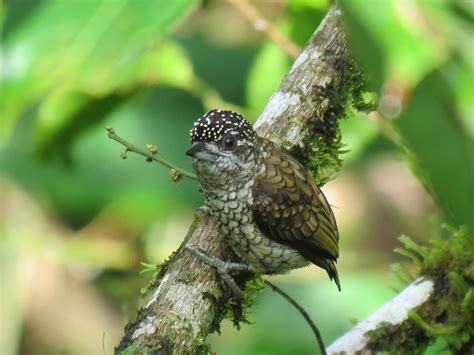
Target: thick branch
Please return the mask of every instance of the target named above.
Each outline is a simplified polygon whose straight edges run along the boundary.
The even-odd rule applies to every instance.
[[[159,274],[156,288],[151,292],[152,296],[147,305],[139,311],[137,319],[126,327],[126,333],[115,352],[119,353],[136,349],[139,353],[156,352],[163,354],[188,354],[199,353],[206,349],[205,339],[209,333],[216,330],[223,317],[223,310],[228,308],[230,295],[222,286],[214,270],[198,261],[183,249],[184,244],[199,246],[221,259],[235,258],[230,248],[220,237],[212,220],[206,215],[198,214],[179,250],[172,255]],[[342,117],[344,101],[351,97],[353,88],[342,76],[354,70],[348,56],[345,39],[340,21],[340,11],[333,7],[301,53],[288,74],[283,80],[279,89],[272,97],[255,126],[258,133],[282,145],[296,153],[301,160],[306,163],[310,160],[311,150],[304,148],[316,139],[331,152],[337,133],[337,120]]]
[[[378,310],[367,319],[359,323],[351,330],[339,338],[327,348],[327,354],[345,354],[368,353],[374,353],[378,350],[381,351],[390,349],[377,349],[376,338],[372,334],[377,331],[389,327],[400,330],[406,322],[412,322],[409,316],[409,311],[419,307],[429,301],[434,289],[434,282],[429,279],[420,278],[411,284],[393,299]],[[395,340],[392,336],[385,339],[393,345]],[[412,332],[411,336],[416,336]]]
[[[405,246],[395,251],[410,258],[418,266],[417,274],[421,275],[389,302],[337,340],[327,350],[328,354],[354,354],[381,353],[388,352],[397,354],[408,353],[424,353],[427,347],[443,336],[448,350],[461,354],[474,354],[474,342],[472,335],[474,331],[474,265],[474,244],[467,228],[456,229],[451,227],[443,227],[450,234],[449,238],[433,238],[428,246],[420,246],[405,236],[400,238]],[[411,276],[408,271],[401,269],[398,275]]]
[[[460,290],[455,287],[447,274],[453,271],[448,269],[435,276],[420,277],[409,285],[394,298],[348,332],[339,338],[327,348],[327,354],[371,354],[388,352],[395,353],[423,353],[427,346],[440,336],[451,336],[453,340],[462,333],[463,328],[468,335],[469,322],[472,317],[472,291],[467,291],[464,296],[460,296]],[[462,340],[454,347],[462,354],[474,353],[474,342]],[[459,344],[463,344],[461,350]],[[466,283],[465,287],[470,288]]]

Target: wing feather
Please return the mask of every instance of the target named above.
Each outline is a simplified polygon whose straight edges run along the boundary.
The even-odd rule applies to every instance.
[[[266,170],[257,176],[253,189],[254,203],[253,210],[254,220],[262,232],[271,239],[294,248],[300,252],[303,256],[317,265],[326,269],[329,275],[338,282],[334,264],[338,256],[338,245],[339,235],[335,219],[329,204],[321,191],[308,174],[302,165],[288,153],[270,141],[261,139],[271,153],[265,162]]]

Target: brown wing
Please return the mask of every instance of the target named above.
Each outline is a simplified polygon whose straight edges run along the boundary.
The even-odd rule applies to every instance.
[[[258,176],[253,187],[254,204],[253,209],[254,220],[262,232],[269,238],[292,247],[297,250],[306,258],[315,264],[327,270],[330,278],[335,280],[339,287],[334,261],[338,258],[338,230],[333,213],[325,197],[299,162],[287,152],[268,140],[261,139],[270,153],[265,162],[266,171]]]

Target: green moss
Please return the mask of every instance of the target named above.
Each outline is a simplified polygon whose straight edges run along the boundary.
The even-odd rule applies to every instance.
[[[410,319],[397,326],[386,324],[370,333],[370,348],[374,351],[394,350],[396,352],[408,351],[418,353],[424,350],[428,346],[438,341],[441,336],[448,350],[454,353],[464,353],[468,347],[472,347],[472,341],[474,334],[474,238],[467,228],[456,229],[444,226],[445,235],[433,239],[428,246],[420,246],[406,236],[399,237],[405,248],[396,248],[397,252],[410,258],[418,268],[416,276],[426,276],[434,282],[434,289],[428,301],[419,307],[409,312]]]
[[[416,349],[413,353],[421,353],[426,349],[429,338],[423,331],[418,328],[414,322],[410,320],[396,326],[386,323],[369,332],[368,333],[370,340],[368,347],[369,350],[375,353],[382,353],[386,352],[392,354],[402,354],[411,353],[411,351]],[[409,348],[410,352],[407,351]]]
[[[244,295],[243,299],[236,299],[229,291],[229,295],[222,297],[218,297],[212,294],[206,294],[205,296],[212,301],[216,310],[210,333],[215,332],[220,333],[220,325],[223,319],[229,319],[238,330],[240,327],[241,323],[249,324],[253,323],[249,320],[250,308],[256,304],[256,298],[258,293],[264,289],[264,283],[262,277],[259,275],[247,274],[241,274],[236,281],[239,285],[244,287]]]
[[[344,153],[339,126],[339,120],[349,117],[354,110],[368,112],[375,108],[375,95],[370,93],[367,88],[365,76],[356,63],[351,59],[343,59],[334,64],[334,68],[338,71],[339,75],[331,75],[335,80],[324,86],[314,86],[312,95],[300,96],[307,98],[305,104],[314,109],[313,120],[302,130],[303,141],[308,143],[303,147],[294,147],[290,150],[305,166],[317,182],[322,185],[335,177],[342,167],[342,161],[339,156]]]
[[[251,275],[251,277],[245,281],[244,296],[242,300],[235,300],[230,303],[230,308],[228,309],[225,317],[233,322],[234,326],[238,329],[240,329],[240,323],[252,324],[253,323],[249,320],[250,310],[251,307],[257,304],[256,300],[257,296],[264,288],[264,283],[263,278],[259,275]]]
[[[151,290],[155,290],[158,286],[160,284],[161,280],[168,270],[168,266],[170,261],[174,257],[175,253],[174,251],[162,264],[153,264],[141,263],[142,266],[144,266],[144,269],[140,271],[140,274],[144,273],[153,272],[152,277],[150,281],[146,286],[141,289],[141,293],[143,297],[147,296]]]
[[[136,346],[132,344],[132,345],[129,346],[122,350],[118,353],[116,354],[125,355],[137,355],[141,354],[140,349]]]

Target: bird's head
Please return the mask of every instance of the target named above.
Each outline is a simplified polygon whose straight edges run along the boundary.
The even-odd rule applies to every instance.
[[[255,155],[258,137],[249,122],[236,112],[221,110],[211,110],[197,120],[190,132],[192,147],[185,153],[193,158],[193,166],[197,173],[200,182],[215,184],[225,183],[232,179],[242,179],[251,175],[254,171],[256,154]]]

